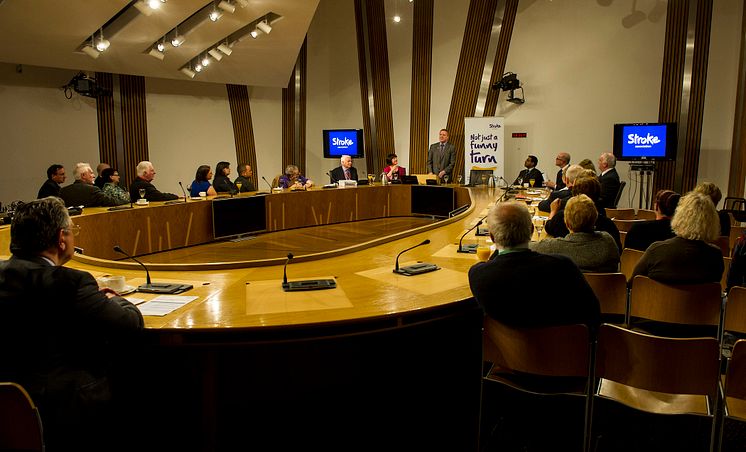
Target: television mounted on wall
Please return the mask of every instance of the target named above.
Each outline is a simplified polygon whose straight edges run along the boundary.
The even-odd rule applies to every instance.
[[[327,129],[323,131],[323,152],[325,158],[339,158],[343,155],[349,155],[353,158],[360,158],[364,157],[364,138],[362,129]]]
[[[613,154],[618,161],[650,161],[675,160],[677,147],[677,123],[631,123],[627,124],[614,124]]]

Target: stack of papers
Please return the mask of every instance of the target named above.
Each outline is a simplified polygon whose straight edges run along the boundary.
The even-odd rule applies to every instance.
[[[198,298],[197,296],[165,295],[161,295],[149,301],[138,298],[126,298],[131,302],[137,306],[143,316],[164,316]]]

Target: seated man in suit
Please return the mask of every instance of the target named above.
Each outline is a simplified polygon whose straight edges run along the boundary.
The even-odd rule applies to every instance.
[[[120,199],[110,196],[94,185],[94,176],[93,171],[88,163],[78,163],[73,170],[73,175],[75,179],[74,183],[65,187],[60,190],[60,196],[64,201],[67,206],[82,206],[86,207],[109,206],[115,206],[125,204],[129,202],[128,200]]]
[[[331,170],[330,175],[330,179],[331,183],[336,183],[340,180],[351,180],[358,181],[358,174],[356,169],[352,165],[352,158],[348,155],[343,155],[340,159],[340,166]]]
[[[40,410],[45,442],[49,450],[93,451],[110,449],[117,423],[111,416],[111,391],[108,378],[116,343],[121,347],[131,347],[132,341],[143,327],[143,317],[135,306],[109,289],[100,290],[91,273],[62,266],[72,258],[78,228],[72,222],[64,205],[58,198],[48,197],[21,205],[13,218],[10,233],[11,258],[0,264],[0,381],[15,381],[26,389]]]
[[[475,264],[469,271],[469,279],[471,290],[486,315],[504,324],[521,327],[537,327],[581,323],[594,327],[600,322],[600,309],[599,302],[577,266],[568,257],[542,254],[530,250],[528,245],[533,231],[532,218],[524,203],[504,202],[492,207],[487,217],[490,236],[498,248],[488,261]],[[563,288],[546,296],[536,296],[535,290],[536,278],[540,273],[544,287]]]
[[[163,193],[156,189],[152,182],[156,173],[151,162],[147,161],[142,161],[137,166],[136,171],[137,177],[130,186],[130,196],[131,200],[135,201],[141,198],[139,191],[141,189],[146,190],[143,198],[149,201],[163,201],[174,200],[180,198],[176,195],[171,193]]]
[[[619,176],[615,168],[616,163],[616,159],[612,153],[604,153],[599,157],[598,164],[599,170],[600,172],[599,179],[602,189],[599,202],[601,207],[606,208],[616,208],[616,197],[619,190],[620,184]]]
[[[541,187],[544,181],[541,171],[536,168],[538,161],[537,156],[529,155],[524,163],[525,169],[520,172],[513,185],[523,185],[524,183],[528,183],[533,187]],[[533,184],[530,184],[531,179],[535,180]]]
[[[565,202],[572,196],[572,187],[576,178],[584,171],[584,168],[578,165],[570,165],[565,171],[563,178],[565,186],[560,189],[552,191],[549,197],[538,204],[539,211],[550,212],[552,203],[555,199],[559,199]],[[564,204],[563,206],[560,208],[564,208]]]
[[[559,190],[565,187],[565,184],[563,180],[563,175],[570,165],[571,155],[565,152],[561,152],[556,155],[555,161],[555,165],[560,168],[557,173],[556,181],[547,180],[546,186],[554,190]]]
[[[50,196],[60,197],[61,184],[65,181],[66,177],[65,170],[63,166],[59,164],[52,164],[47,170],[47,179],[40,188],[38,192],[37,199],[39,199]]]
[[[252,169],[250,165],[245,163],[240,163],[237,168],[239,175],[235,180],[234,183],[238,189],[238,184],[241,184],[239,190],[241,193],[255,191],[252,179],[251,178],[253,175]]]

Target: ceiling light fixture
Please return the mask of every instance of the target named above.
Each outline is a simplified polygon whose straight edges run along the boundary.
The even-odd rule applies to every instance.
[[[249,1],[247,0],[235,0],[236,3],[242,8],[244,8],[248,6],[249,5]]]
[[[262,21],[257,23],[256,26],[257,28],[266,34],[268,34],[272,31],[272,27],[269,24],[266,20],[266,19]]]
[[[250,36],[255,39],[258,37],[259,33],[259,31],[255,29],[250,32]]]
[[[165,56],[164,52],[160,50],[156,47],[153,47],[148,53],[149,55],[154,57],[160,60],[164,60]]]
[[[213,7],[213,10],[210,12],[208,16],[211,21],[215,22],[221,18],[222,14],[221,12],[216,9],[218,8]]]
[[[401,21],[401,17],[397,14],[398,15],[394,15],[393,20],[395,23],[399,23]]]
[[[194,71],[198,72],[198,73],[202,71],[202,67],[203,68],[201,64],[197,64],[194,68]]]
[[[139,0],[132,5],[141,13],[146,16],[150,16],[153,12],[155,10],[159,9],[162,3],[165,3],[166,0]]]
[[[188,67],[184,67],[180,69],[180,73],[181,72],[190,78],[194,78],[196,74],[196,73],[189,68]]]
[[[104,38],[103,34],[103,30],[101,28],[100,32],[100,36],[95,45],[96,49],[100,52],[102,52],[108,49],[110,45],[110,42]]]
[[[94,42],[93,36],[90,43],[86,43],[81,49],[82,53],[83,52],[90,57],[96,59],[99,57],[100,53],[94,46],[93,42]]]
[[[178,30],[171,40],[171,43],[173,47],[178,47],[183,43],[185,39],[183,36],[179,35]]]
[[[165,51],[166,47],[165,43],[162,41],[160,42],[158,42],[155,47],[158,51],[163,52]]]
[[[233,4],[226,0],[221,0],[218,5],[218,8],[230,13],[234,13],[236,8]]]
[[[217,50],[215,49],[210,49],[208,52],[208,53],[211,57],[217,61],[219,61],[223,58],[223,54]]]
[[[225,54],[226,55],[231,55],[232,51],[232,49],[225,43],[223,43],[219,45],[216,48]]]
[[[203,67],[205,67],[209,66],[210,62],[210,59],[206,56],[202,58],[201,63]]]

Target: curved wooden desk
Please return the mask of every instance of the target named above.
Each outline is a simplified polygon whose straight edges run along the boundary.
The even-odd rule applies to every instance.
[[[288,275],[295,279],[336,276],[339,291],[285,294],[278,287],[283,274],[280,263],[255,267],[184,272],[159,270],[150,272],[154,281],[176,280],[193,282],[198,299],[164,317],[147,317],[144,345],[118,362],[115,382],[125,419],[139,421],[131,438],[133,450],[286,450],[299,448],[405,450],[477,450],[481,381],[481,337],[482,313],[471,296],[466,272],[476,261],[475,255],[456,255],[455,245],[466,229],[485,213],[496,192],[489,188],[457,189],[459,202],[473,204],[469,212],[441,226],[336,257],[289,264]],[[95,222],[104,226],[95,239],[80,233],[87,254],[109,235],[122,239],[133,233],[124,217],[152,212],[139,240],[147,246],[174,244],[186,237],[168,224],[191,224],[188,240],[207,235],[208,202],[191,202],[184,205],[153,206],[118,212],[89,212],[75,219],[87,233]],[[391,204],[374,215],[399,214],[403,208],[396,205],[407,186],[387,186],[317,192],[320,199],[337,195],[347,197],[364,191],[391,199]],[[402,255],[401,263],[421,260],[436,263],[442,270],[409,278],[391,273],[397,253],[428,238],[432,242]],[[70,265],[94,272],[123,274],[134,285],[145,281],[138,266],[106,267],[107,261],[92,259]],[[285,208],[308,194],[271,195],[285,201]],[[358,202],[358,217],[364,218],[369,204]],[[274,206],[267,212],[278,218]],[[112,244],[109,236],[102,252]]]

